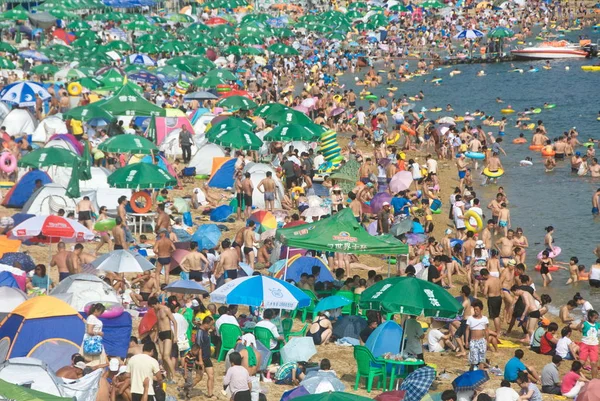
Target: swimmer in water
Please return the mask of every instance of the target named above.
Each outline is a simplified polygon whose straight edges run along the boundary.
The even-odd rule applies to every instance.
[[[446,111],[451,112],[449,111],[454,111],[454,110],[451,105],[452,104],[447,104],[446,109]]]
[[[497,103],[504,103],[504,101],[499,97],[497,97],[496,100]]]
[[[579,262],[578,258],[574,256],[575,257],[571,257],[568,263],[560,262],[555,262],[555,264],[561,266],[561,268],[563,268],[562,266],[567,266],[564,269],[569,271],[569,278],[566,284],[571,284],[576,282],[579,281],[578,272],[578,267],[579,269],[578,262]]]
[[[552,172],[556,166],[556,161],[554,157],[552,156],[548,157],[547,157],[544,163],[546,173],[547,172]]]
[[[531,157],[527,157],[519,163],[521,164],[519,165],[524,166],[531,166],[533,162]],[[527,163],[528,162],[530,163]]]

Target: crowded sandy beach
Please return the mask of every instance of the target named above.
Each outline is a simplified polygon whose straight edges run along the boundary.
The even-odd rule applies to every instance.
[[[600,260],[600,167],[596,154],[600,116],[591,91],[600,67],[597,58],[600,6],[591,2],[384,1],[287,2],[226,0],[198,3],[159,3],[149,0],[48,0],[3,4],[0,25],[0,399],[63,401],[265,400],[332,401],[487,401],[596,400],[600,391],[598,372]]]

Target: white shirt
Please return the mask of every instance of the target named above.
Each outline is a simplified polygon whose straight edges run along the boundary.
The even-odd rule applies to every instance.
[[[600,280],[600,266],[598,265],[593,265],[590,271],[589,278],[591,280]]]
[[[153,377],[159,370],[159,365],[157,360],[146,354],[139,354],[131,357],[128,362],[127,367],[127,371],[131,376],[131,392],[137,394],[143,394],[144,390],[143,385],[145,378],[150,378],[150,381],[148,391],[148,395],[154,395],[153,382]]]
[[[93,315],[89,315],[86,320],[86,324],[89,325],[93,325],[93,333],[95,334],[101,332],[103,327],[103,323],[97,317]],[[87,335],[87,328],[86,330],[86,337]]]
[[[517,401],[519,398],[519,394],[513,389],[509,387],[501,387],[497,389],[495,393],[495,397],[496,401]]]
[[[365,114],[363,111],[359,111],[356,115],[357,119],[357,123],[360,125],[364,125],[365,123],[365,119],[366,115]]]
[[[413,180],[417,180],[421,178],[422,178],[420,166],[418,163],[414,162],[411,166],[411,171],[413,179]]]
[[[267,320],[262,320],[256,324],[256,327],[262,327],[268,329],[272,334],[274,338],[278,338],[280,336],[277,328],[271,321]],[[274,349],[277,345],[277,341],[272,339],[270,341],[270,349]]]
[[[313,160],[313,168],[316,170],[318,170],[321,165],[325,162],[325,159],[323,155],[317,155]]]
[[[183,344],[189,341],[187,337],[187,332],[189,324],[183,315],[179,313],[173,313],[173,316],[177,324],[177,333],[178,335],[177,342]],[[171,322],[171,326],[173,326],[173,325]]]
[[[480,317],[482,318],[475,318],[474,316],[470,316],[467,320],[467,324],[470,328],[470,330],[474,331],[481,330],[485,330],[488,325],[489,325],[489,321],[487,317],[485,316]]]
[[[215,323],[215,326],[217,330],[217,334],[218,332],[220,336],[219,330],[220,326],[225,323],[226,324],[233,324],[239,327],[239,324],[235,316],[229,315],[230,314],[226,314],[221,316],[220,316]]]
[[[581,308],[584,320],[587,320],[588,312],[589,311],[594,309],[590,302],[589,301],[585,301]]]
[[[556,347],[556,354],[562,357],[563,358],[565,358],[569,352],[569,346],[572,342],[572,340],[568,337],[562,337],[562,338],[558,340]]]
[[[429,158],[426,163],[427,167],[428,173],[432,173],[437,174],[438,164],[438,163],[435,159],[431,158]]]
[[[454,206],[453,207],[453,212],[455,225],[456,229],[465,228],[464,220],[460,217],[463,217],[463,213],[461,207],[464,204],[461,202],[455,202]]]
[[[436,329],[431,329],[428,334],[428,339],[429,351],[432,352],[442,352],[443,350],[442,346],[439,343],[443,336],[443,334],[440,330]]]

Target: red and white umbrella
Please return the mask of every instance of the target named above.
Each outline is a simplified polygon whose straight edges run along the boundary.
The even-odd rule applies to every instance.
[[[84,242],[94,240],[94,234],[88,229],[77,221],[54,215],[49,216],[36,216],[26,220],[12,229],[9,233],[9,238],[23,240],[31,240],[32,242],[55,243],[62,241],[67,243]]]

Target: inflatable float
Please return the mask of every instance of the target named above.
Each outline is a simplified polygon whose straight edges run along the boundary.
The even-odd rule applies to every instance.
[[[529,150],[536,151],[541,151],[544,147],[544,145],[530,145],[529,148]]]
[[[527,139],[520,137],[521,138],[516,138],[511,142],[514,144],[523,144],[527,143]]]
[[[555,258],[561,254],[562,250],[560,247],[555,247],[554,246],[553,251],[550,252],[549,257],[551,258]],[[544,251],[540,251],[537,256],[537,259],[540,260],[542,259]]]
[[[485,159],[485,154],[483,153],[477,152],[473,152],[469,151],[465,153],[465,155],[466,157],[471,159],[480,160]]]
[[[497,178],[501,177],[504,173],[504,169],[500,169],[494,172],[490,171],[487,167],[483,170],[483,174],[488,177],[491,178]]]
[[[115,318],[120,316],[124,313],[124,309],[122,305],[117,302],[113,302],[107,301],[105,302],[90,302],[84,306],[84,312],[89,315],[89,311],[94,304],[99,303],[104,304],[105,310],[100,316],[108,319]]]

